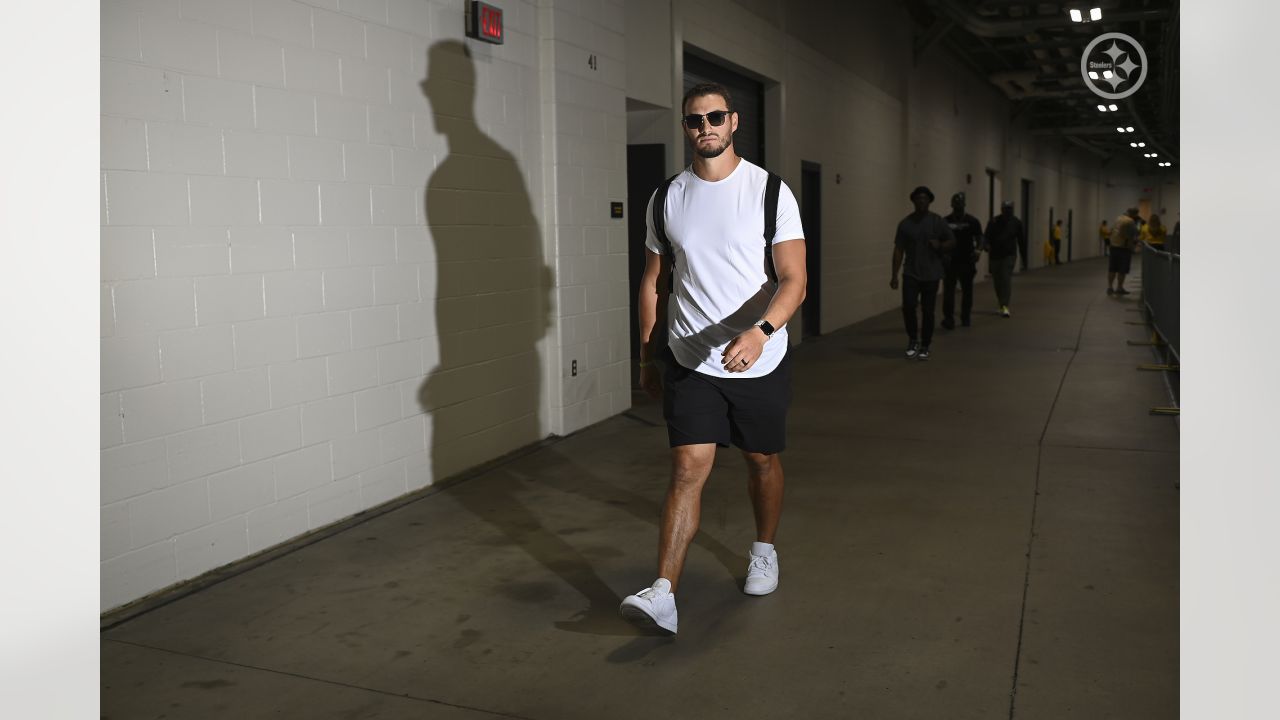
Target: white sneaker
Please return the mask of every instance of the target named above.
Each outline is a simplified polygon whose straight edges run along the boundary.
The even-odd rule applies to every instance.
[[[750,554],[751,559],[748,568],[744,589],[745,593],[751,595],[766,595],[773,592],[777,588],[779,581],[779,569],[778,555],[771,545],[755,542],[752,547]]]
[[[658,578],[652,586],[627,597],[622,602],[619,609],[621,616],[640,628],[648,630],[658,629],[674,635],[677,631],[677,612],[674,595],[670,591],[670,582],[664,578]]]

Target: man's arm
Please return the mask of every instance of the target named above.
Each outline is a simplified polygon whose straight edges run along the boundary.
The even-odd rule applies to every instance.
[[[806,246],[803,238],[776,242],[772,246],[773,263],[779,284],[761,319],[765,320],[776,329],[785,326],[806,297],[807,281]],[[722,356],[725,369],[730,372],[741,372],[749,369],[760,356],[769,337],[757,326],[749,329],[730,342]]]
[[[956,242],[954,234],[949,225],[944,221],[940,222],[943,232],[943,236],[937,247],[940,252],[948,252],[954,249]]]
[[[657,351],[651,344],[653,331],[664,312],[664,300],[669,286],[669,263],[665,262],[662,255],[646,249],[646,264],[640,279],[637,301],[639,328],[641,370],[640,374],[641,386],[647,393],[656,398],[661,391],[661,386],[658,373],[651,364],[656,358]]]
[[[773,260],[778,282],[778,286],[772,299],[762,318],[777,328],[784,326],[800,306],[807,294],[807,274],[806,247],[804,239],[797,239],[773,244]],[[763,331],[756,329],[760,333],[763,337]]]
[[[903,262],[904,256],[902,248],[895,245],[892,260],[892,270],[890,288],[896,290],[898,287],[898,275]]]

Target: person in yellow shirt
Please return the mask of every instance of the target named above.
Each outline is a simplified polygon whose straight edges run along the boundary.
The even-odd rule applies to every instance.
[[[1063,235],[1062,224],[1062,220],[1058,219],[1053,229],[1051,242],[1053,251],[1053,264],[1057,265],[1061,265],[1061,244]]]
[[[1167,230],[1162,224],[1158,215],[1152,214],[1148,222],[1142,227],[1141,234],[1141,240],[1146,243],[1158,249],[1163,249],[1167,236]]]
[[[1099,232],[1100,241],[1103,248],[1103,254],[1106,255],[1109,253],[1110,241],[1112,230],[1108,226],[1107,220],[1103,220],[1100,225]]]

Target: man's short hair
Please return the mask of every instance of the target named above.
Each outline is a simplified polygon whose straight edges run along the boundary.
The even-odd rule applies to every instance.
[[[707,95],[720,95],[725,101],[726,105],[725,109],[731,112],[735,111],[731,94],[726,87],[718,83],[709,82],[707,83],[699,83],[688,89],[684,94],[681,105],[681,113],[684,113],[690,99]]]

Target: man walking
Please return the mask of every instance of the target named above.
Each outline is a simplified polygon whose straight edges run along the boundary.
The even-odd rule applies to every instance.
[[[905,263],[902,286],[902,309],[905,327],[909,340],[905,355],[907,359],[929,360],[930,345],[934,327],[934,318],[938,288],[945,271],[944,255],[955,246],[955,239],[948,225],[939,215],[928,211],[928,206],[935,199],[933,193],[926,186],[919,186],[909,194],[915,210],[899,223],[895,236],[890,287],[896,290],[899,286],[898,273]],[[921,308],[921,327],[917,329],[916,304]]]
[[[1137,223],[1138,209],[1130,207],[1125,213],[1118,217],[1113,227],[1109,257],[1107,295],[1126,295],[1130,293],[1124,287],[1124,280],[1130,269],[1133,250],[1137,243],[1139,232]]]
[[[790,373],[786,325],[805,297],[807,283],[803,231],[796,199],[784,183],[771,184],[768,172],[736,155],[732,140],[739,123],[728,89],[716,84],[699,84],[687,91],[682,103],[684,134],[694,151],[694,163],[654,193],[648,212],[647,257],[638,295],[641,385],[653,397],[662,396],[671,452],[671,477],[662,514],[656,582],[621,601],[620,614],[639,626],[675,634],[678,628],[675,595],[689,546],[699,527],[701,495],[719,446],[738,446],[746,461],[757,534],[751,549],[744,592],[753,596],[772,593],[779,584],[779,557],[773,545],[781,514],[784,477],[779,455],[785,445],[785,420],[790,398]],[[669,346],[662,355],[666,372],[660,377],[655,362],[658,353],[651,340],[660,309],[659,297],[668,292]],[[769,198],[777,197],[773,219],[766,216]]]
[[[1002,317],[1007,318],[1011,316],[1009,308],[1013,272],[1018,250],[1026,241],[1025,231],[1021,222],[1013,213],[1014,202],[1006,200],[1001,204],[1001,213],[989,222],[984,237],[984,248],[988,254],[988,270],[991,275]]]
[[[955,239],[955,245],[946,264],[943,282],[943,319],[940,325],[947,329],[954,329],[955,289],[958,280],[961,288],[961,324],[966,327],[971,326],[971,312],[973,301],[973,281],[976,274],[976,263],[980,254],[982,228],[979,219],[965,213],[965,193],[957,192],[951,199],[952,212],[945,219]]]

